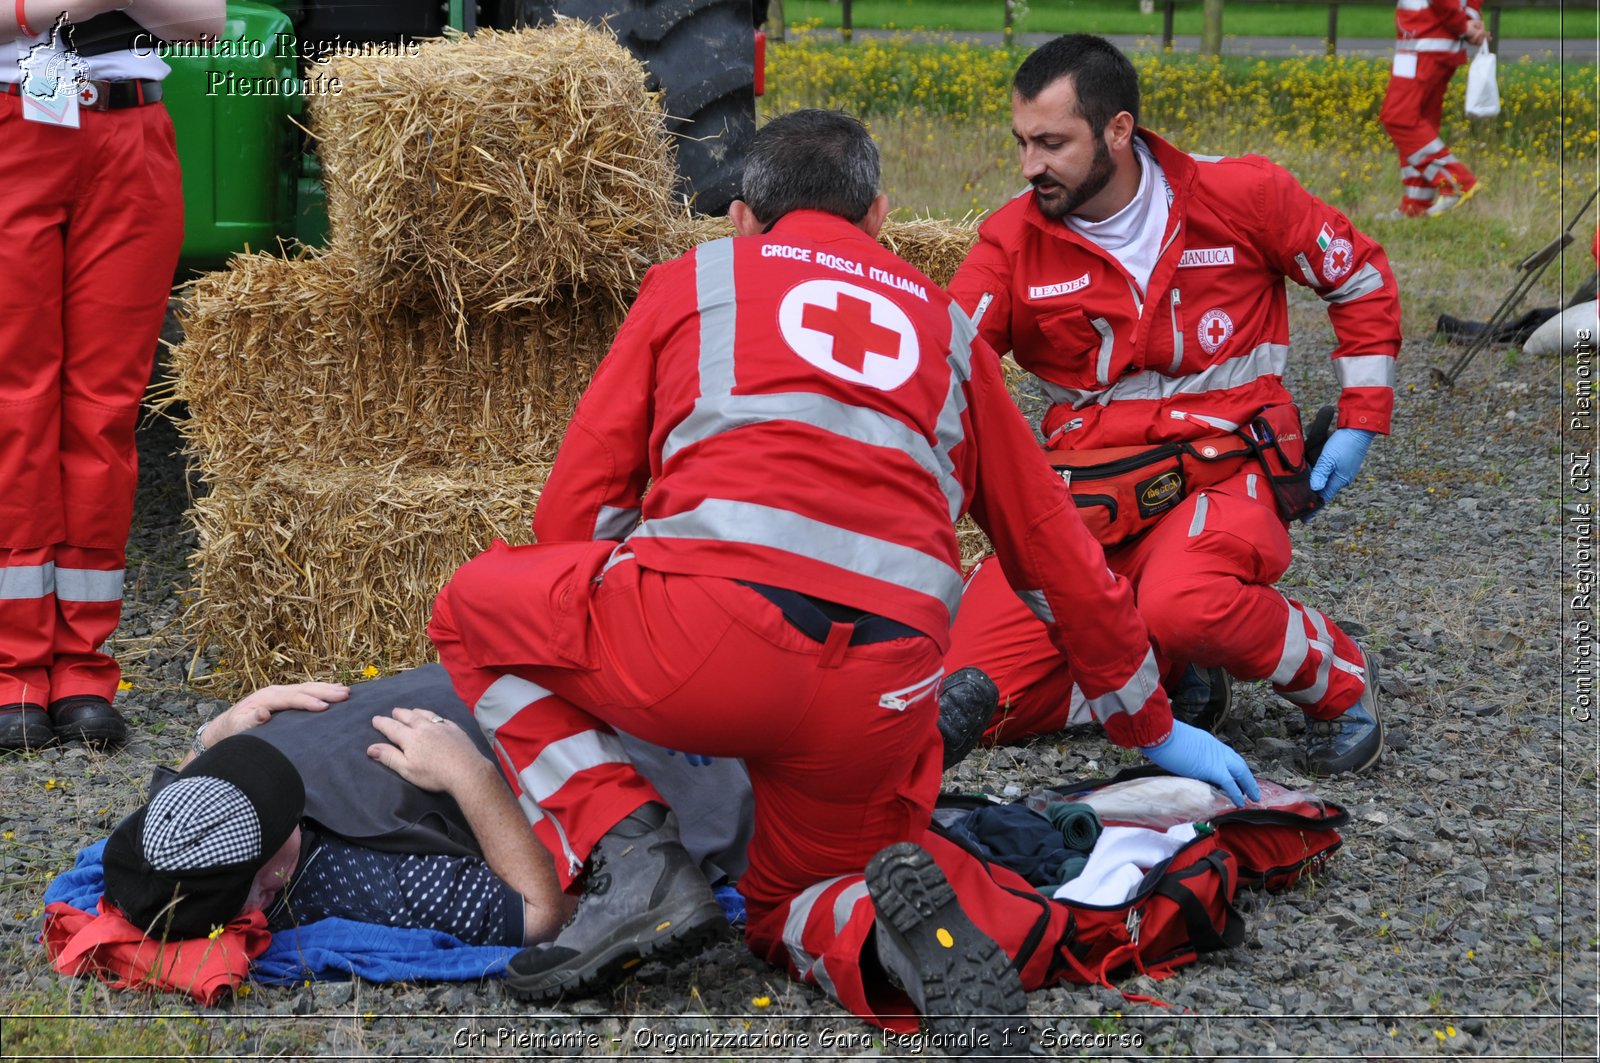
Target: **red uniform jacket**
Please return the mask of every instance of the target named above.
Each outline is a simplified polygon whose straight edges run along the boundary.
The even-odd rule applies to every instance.
[[[1331,356],[1340,386],[1338,426],[1389,432],[1397,351],[1400,345],[1400,307],[1394,278],[1380,246],[1354,228],[1343,214],[1309,194],[1288,172],[1259,155],[1236,158],[1190,157],[1141,129],[1173,192],[1164,244],[1142,299],[1117,259],[1062,223],[1041,214],[1029,189],[982,224],[979,241],[952,281],[950,293],[975,317],[982,338],[996,351],[1012,351],[1020,364],[1040,379],[1054,404],[1042,426],[1053,449],[1091,449],[1190,440],[1242,425],[1263,408],[1293,401],[1281,379],[1290,349],[1285,276],[1311,288],[1325,301],[1338,342]]]
[[[1058,648],[1071,648],[1076,676],[1111,737],[1124,744],[1153,745],[1170,731],[1170,713],[1128,584],[1113,575],[1006,392],[994,352],[976,339],[966,315],[933,283],[840,217],[806,210],[785,216],[766,235],[715,241],[649,271],[634,307],[578,406],[533,522],[538,540],[625,539],[641,565],[660,571],[721,576],[785,587],[892,618],[924,632],[945,648],[963,584],[953,521],[968,509],[989,535],[1012,584],[1049,628]]]
[[[1469,21],[1480,17],[1478,10],[1460,0],[1396,0],[1397,52],[1435,53],[1455,66],[1466,62],[1466,47],[1462,37]]]

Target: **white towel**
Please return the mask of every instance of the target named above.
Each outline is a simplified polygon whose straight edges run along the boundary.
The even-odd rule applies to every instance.
[[[1196,837],[1195,824],[1182,823],[1162,831],[1133,827],[1108,827],[1102,833],[1081,873],[1057,889],[1054,895],[1057,899],[1102,906],[1122,905],[1133,897],[1148,870],[1174,854],[1184,845]]]

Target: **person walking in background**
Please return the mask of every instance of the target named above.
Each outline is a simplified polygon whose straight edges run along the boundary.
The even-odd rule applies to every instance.
[[[1396,219],[1442,214],[1457,208],[1480,190],[1481,183],[1468,166],[1456,157],[1441,138],[1443,102],[1454,71],[1467,61],[1466,49],[1486,42],[1491,38],[1476,10],[1463,0],[1396,0],[1397,41],[1388,85],[1379,116],[1399,155],[1402,190],[1400,205],[1382,217]]]
[[[168,67],[142,39],[189,40],[222,32],[225,6],[222,0],[17,0],[0,11],[0,254],[0,526],[0,750],[36,749],[59,739],[109,747],[125,740],[126,726],[112,703],[122,675],[103,647],[118,625],[137,472],[135,428],[182,242],[183,202],[172,124],[159,100]]]
[[[1047,43],[1024,59],[1014,78],[1013,130],[1029,189],[992,214],[949,288],[992,350],[1012,352],[1053,403],[1041,423],[1051,461],[1070,470],[1073,492],[1098,531],[1111,569],[1130,580],[1169,688],[1178,694],[1190,667],[1269,683],[1308,717],[1305,766],[1318,774],[1367,770],[1384,747],[1374,660],[1328,617],[1275,589],[1292,557],[1287,523],[1330,501],[1357,476],[1372,440],[1390,428],[1401,313],[1395,280],[1381,248],[1269,159],[1186,155],[1138,125],[1139,76],[1127,58],[1104,38],[1072,33]],[[1075,662],[1063,663],[997,566],[984,561],[969,580],[946,664],[978,667],[995,679],[1006,707],[988,740],[1018,741],[1071,723]],[[1282,380],[1290,350],[1285,278],[1309,287],[1325,304],[1337,342],[1330,359],[1341,389],[1335,426],[1314,463],[1309,462],[1299,413]]]

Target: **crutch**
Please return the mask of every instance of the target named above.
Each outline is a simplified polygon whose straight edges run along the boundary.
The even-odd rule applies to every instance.
[[[1517,264],[1518,278],[1510,293],[1504,299],[1486,324],[1446,372],[1434,366],[1431,371],[1436,383],[1451,387],[1477,354],[1491,342],[1501,326],[1508,322],[1513,312],[1550,263],[1556,259],[1564,248],[1575,241],[1571,231],[1600,193],[1600,189],[1595,189],[1584,201],[1562,232],[1543,247]]]

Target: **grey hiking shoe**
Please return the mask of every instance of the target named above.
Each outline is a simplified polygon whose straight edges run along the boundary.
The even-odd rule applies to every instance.
[[[911,998],[935,1042],[929,1046],[934,1053],[955,1056],[1027,1056],[1033,1043],[1028,1021],[1026,995],[1016,970],[997,944],[976,927],[963,911],[953,889],[929,853],[915,843],[903,842],[886,847],[873,857],[866,870],[866,883],[877,913],[875,940],[878,956],[885,971]]]
[[[728,924],[707,881],[681,844],[675,815],[662,804],[651,802],[625,818],[599,840],[590,855],[585,886],[574,915],[553,941],[525,948],[510,960],[506,982],[512,991],[526,1000],[548,1001],[588,987],[603,988],[646,959],[692,953],[722,933]]]
[[[1330,720],[1322,721],[1308,719],[1308,725],[1304,758],[1307,771],[1316,775],[1325,776],[1343,772],[1363,772],[1377,763],[1384,749],[1384,727],[1378,705],[1379,673],[1376,659],[1363,648],[1366,686],[1360,698],[1340,715]]]
[[[939,706],[938,727],[944,743],[943,767],[947,770],[959,763],[976,747],[998,709],[999,695],[997,686],[987,674],[975,667],[964,667],[946,676],[940,684],[938,699]]]
[[[1230,715],[1233,702],[1231,676],[1221,667],[1201,667],[1189,664],[1170,699],[1174,718],[1190,725],[1214,734]]]

